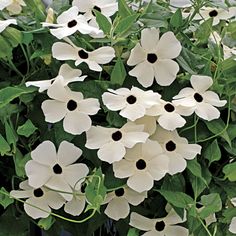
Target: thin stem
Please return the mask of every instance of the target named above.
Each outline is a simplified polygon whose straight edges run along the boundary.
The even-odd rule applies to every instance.
[[[192,125],[185,128],[181,130],[180,130],[179,134],[181,134],[181,133],[193,128],[196,126],[199,120],[199,117],[197,117],[196,120],[194,118],[194,123]]]
[[[16,200],[24,204],[26,204],[37,209],[49,214],[53,216],[69,222],[76,223],[82,223],[88,220],[94,216],[96,212],[96,209],[93,209],[92,213],[87,217],[84,219],[80,220],[76,220],[70,219],[66,217],[64,217],[58,214],[50,212],[34,205],[27,202],[23,200],[16,198],[12,196],[8,193],[4,192],[5,191],[0,190],[0,193]]]
[[[199,216],[198,219],[206,231],[209,236],[213,236],[210,231],[209,231],[207,227],[201,219]]]

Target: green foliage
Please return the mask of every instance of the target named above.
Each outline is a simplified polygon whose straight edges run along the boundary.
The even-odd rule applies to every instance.
[[[4,187],[1,188],[0,197],[0,205],[3,206],[4,210],[5,209],[14,202],[14,200],[6,195],[1,192],[3,192],[7,194],[8,194],[8,193]]]
[[[21,135],[22,136],[28,137],[34,133],[37,129],[31,121],[31,120],[28,119],[23,125],[19,126],[18,126],[17,130],[17,134]]]

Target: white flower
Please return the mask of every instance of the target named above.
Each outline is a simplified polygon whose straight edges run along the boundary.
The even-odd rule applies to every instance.
[[[170,0],[170,5],[177,8],[183,8],[192,6],[192,1],[190,0]]]
[[[1,0],[0,3],[0,10],[3,10],[5,8],[9,11],[10,15],[12,15],[19,14],[22,10],[22,6],[26,6],[25,2],[22,0]]]
[[[233,217],[229,226],[229,231],[234,234],[236,234],[236,217]]]
[[[110,62],[115,56],[115,50],[111,47],[107,46],[101,47],[91,52],[89,52],[82,48],[75,46],[71,41],[70,44],[69,44],[61,42],[57,42],[53,44],[52,49],[52,56],[57,59],[60,60],[75,60],[75,65],[77,66],[83,62],[84,62],[88,65],[90,70],[97,71],[102,71],[102,67],[98,64],[106,64]]]
[[[54,191],[51,191],[44,187],[38,188],[33,188],[28,184],[28,180],[21,182],[19,186],[23,190],[12,190],[10,193],[11,196],[18,199],[24,198],[28,198],[27,199],[24,204],[24,209],[27,214],[31,217],[35,219],[40,218],[45,218],[49,216],[51,211],[51,207],[53,209],[58,209],[62,207],[65,202],[65,200],[61,195]]]
[[[82,153],[81,149],[80,149],[73,144],[66,141],[61,142],[57,153],[54,144],[50,141],[44,141],[33,151],[31,153],[32,160],[28,161],[25,166],[26,174],[29,179],[29,185],[35,188],[39,188],[44,185],[54,190],[61,191],[60,194],[68,201],[72,201],[73,195],[67,193],[72,193],[72,188],[76,187],[75,184],[79,184],[84,181],[84,177],[88,175],[89,169],[85,164],[80,163],[72,164],[78,160]]]
[[[10,24],[13,24],[17,25],[17,23],[16,19],[8,19],[6,20],[0,20],[0,33],[6,29]]]
[[[152,188],[154,184],[154,180],[159,180],[164,177],[168,170],[169,158],[163,153],[163,149],[157,141],[148,140],[144,143],[135,145],[132,149],[127,150],[126,154],[122,160],[118,162],[113,163],[113,169],[115,177],[120,178],[127,178],[128,176],[127,184],[129,187],[138,192],[148,191]]]
[[[235,207],[236,207],[236,197],[234,198],[233,198],[230,200],[232,205]]]
[[[0,9],[1,11],[13,2],[13,0],[1,0],[0,3]]]
[[[63,86],[58,79],[48,90],[48,96],[53,100],[45,100],[42,104],[42,109],[45,116],[45,120],[51,123],[55,123],[63,119],[63,127],[66,132],[73,134],[80,134],[85,131],[89,130],[92,124],[91,117],[90,119],[89,115],[94,115],[99,111],[100,107],[98,99],[92,98],[83,99],[83,94],[80,92],[71,91],[68,87],[63,87]]]
[[[89,34],[92,32],[96,34],[102,32],[98,29],[89,25],[84,15],[78,15],[79,13],[79,9],[75,6],[74,6],[65,11],[59,16],[57,18],[57,24],[53,24],[49,23],[46,22],[42,23],[43,27],[53,27],[50,29],[50,33],[59,39],[61,39],[68,36],[73,34],[78,31],[83,34]]]
[[[133,121],[144,116],[146,112],[146,108],[149,108],[159,102],[161,96],[157,93],[154,93],[152,90],[144,91],[136,87],[132,87],[131,90],[127,88],[120,88],[116,90],[110,89],[107,90],[110,92],[106,92],[102,95],[102,99],[104,104],[109,110],[115,111],[122,110],[118,113],[123,117],[127,118],[132,121]]]
[[[141,235],[143,236],[188,236],[189,234],[188,230],[182,226],[176,224],[183,223],[186,219],[182,220],[176,213],[173,209],[171,209],[166,217],[162,218],[150,219],[139,214],[135,212],[132,212],[131,215],[130,219],[130,223],[129,223],[131,226],[144,231],[148,231],[145,233]]]
[[[84,15],[88,21],[89,20],[90,20],[94,26],[94,23],[97,24],[96,21],[96,16],[93,10],[97,10],[98,11],[110,20],[110,17],[118,11],[118,4],[116,0],[85,0],[87,1],[81,0],[73,0],[72,4],[73,6],[77,6],[79,8],[80,12],[84,13]]]
[[[218,95],[214,92],[210,91],[206,91],[212,86],[213,82],[212,78],[208,76],[205,76],[193,75],[190,80],[190,82],[193,88],[188,87],[181,90],[178,95],[177,95],[172,98],[176,99],[176,100],[172,102],[176,105],[182,106],[188,108],[188,109],[191,113],[195,112],[198,116],[206,120],[210,121],[214,119],[218,119],[220,117],[220,113],[218,109],[214,107],[220,107],[224,106],[227,102],[226,100],[220,100]]]
[[[103,204],[108,203],[108,204],[104,212],[107,216],[115,220],[123,219],[127,217],[130,211],[130,207],[129,204],[136,206],[142,202],[143,202],[146,197],[147,197],[147,193],[146,191],[141,193],[136,192],[133,190],[127,187],[122,187],[110,193],[109,192]]]
[[[85,146],[90,149],[99,149],[97,154],[98,158],[111,164],[111,163],[121,160],[124,156],[126,152],[126,148],[132,148],[135,144],[140,143],[144,143],[147,139],[150,134],[143,132],[144,125],[137,125],[133,123],[129,122],[119,129],[117,128],[107,128],[99,126],[94,126],[86,133],[87,139]]]
[[[144,116],[144,117],[137,119],[134,123],[138,125],[144,125],[144,129],[143,131],[150,134],[151,136],[156,130],[156,125],[157,127],[156,118],[152,116]]]
[[[86,202],[85,191],[84,191],[85,189],[83,184],[79,183],[80,184],[76,184],[73,194],[73,196],[72,200],[65,203],[65,207],[64,208],[65,212],[74,216],[79,216],[81,214],[85,207]]]
[[[176,130],[172,131],[168,131],[158,126],[156,132],[152,137],[151,135],[151,139],[158,141],[164,150],[165,156],[166,154],[169,158],[169,162],[168,173],[172,175],[181,172],[186,168],[187,164],[185,159],[190,160],[194,159],[196,155],[201,153],[201,146],[197,144],[188,144],[188,140],[185,138],[179,136]]]
[[[68,84],[72,82],[83,81],[88,76],[80,76],[82,75],[82,71],[78,69],[75,69],[71,68],[68,64],[64,64],[60,67],[58,75],[54,78],[49,80],[31,81],[29,81],[25,83],[27,87],[30,86],[34,86],[39,87],[39,92],[42,92],[46,90],[52,86],[56,80],[60,80],[60,81],[63,86],[67,86]]]
[[[141,46],[139,42],[132,50],[129,58],[127,64],[131,66],[136,66],[128,73],[137,78],[138,81],[142,86],[147,87],[151,86],[155,77],[157,83],[163,86],[168,86],[174,81],[179,70],[178,64],[175,61],[171,60],[175,58],[179,55],[182,48],[180,43],[172,32],[166,32],[159,39],[159,29],[153,28],[147,28],[142,30],[141,35]]]
[[[213,26],[219,24],[220,20],[227,20],[233,17],[235,17],[236,13],[236,7],[229,7],[228,10],[226,10],[222,8],[202,7],[204,8],[201,8],[199,14],[198,14],[193,18],[196,20],[208,20],[209,18],[213,18]]]
[[[191,114],[191,109],[190,111],[187,109],[183,107],[174,105],[173,103],[165,101],[161,99],[159,104],[154,106],[147,110],[146,114],[150,116],[157,116],[157,120],[160,125],[161,126],[165,129],[169,130],[173,130],[184,126],[186,122],[184,118],[180,115],[182,115],[186,116]]]

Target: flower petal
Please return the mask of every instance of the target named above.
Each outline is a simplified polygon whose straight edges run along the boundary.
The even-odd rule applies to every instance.
[[[191,84],[194,89],[195,90],[200,93],[204,92],[209,88],[212,86],[213,82],[212,78],[208,76],[192,75],[190,79]]]
[[[182,49],[180,42],[177,39],[173,33],[174,32],[168,32],[164,33],[160,39],[157,46],[157,54],[158,58],[165,59],[173,59],[179,56],[180,53]]]
[[[63,127],[66,132],[76,135],[78,135],[84,132],[89,130],[92,124],[90,117],[86,114],[78,112],[79,111],[76,111],[72,112],[68,112],[63,121]]]
[[[78,56],[78,49],[75,48],[69,44],[61,42],[57,42],[53,44],[52,49],[52,56],[58,60],[77,60]]]
[[[155,229],[155,225],[156,221],[155,219],[150,219],[139,214],[135,212],[132,212],[130,217],[130,221],[129,225],[131,225],[131,226],[144,231],[149,231]]]
[[[147,192],[145,191],[141,193],[137,193],[137,192],[129,188],[125,188],[125,193],[124,197],[126,198],[129,203],[135,206],[136,206],[142,202],[144,201],[144,200],[147,196]]]
[[[46,166],[39,163],[33,160],[31,160],[27,162],[25,166],[26,175],[28,176],[29,185],[35,188],[39,188],[43,186],[43,185],[47,183],[51,176],[51,170],[49,166]]]
[[[65,212],[74,216],[79,216],[81,214],[85,207],[85,202],[86,204],[85,198],[73,198],[72,200],[66,203],[64,208]]]
[[[114,162],[113,165],[114,176],[118,178],[126,178],[131,176],[135,173],[135,169],[136,169],[133,162],[125,160],[126,159],[123,159],[117,162]]]
[[[158,118],[158,122],[164,129],[172,131],[177,128],[183,127],[186,122],[184,118],[183,118],[177,113],[173,113],[167,114],[167,113],[162,115]]]
[[[24,204],[24,209],[27,214],[34,219],[43,218],[47,218],[49,215],[51,211],[50,207],[44,202],[32,197],[32,198],[27,199],[25,203]],[[37,206],[35,207],[32,206]],[[39,209],[43,209],[41,210]]]
[[[115,56],[115,50],[111,47],[107,46],[103,46],[105,47],[101,47],[89,53],[89,60],[97,62],[99,64],[105,64],[110,62]]]
[[[99,159],[103,161],[105,161],[111,164],[112,163],[118,161],[120,161],[124,156],[126,151],[124,145],[120,142],[111,142],[106,144],[99,149],[97,153]]]
[[[220,117],[220,113],[218,109],[214,107],[210,104],[204,103],[199,104],[196,108],[195,111],[195,112],[198,116],[208,121],[210,121],[214,119],[218,119]]]
[[[67,166],[77,161],[80,156],[81,156],[82,152],[82,150],[74,145],[73,143],[69,143],[68,141],[62,141],[60,144],[58,151],[57,157],[58,159],[58,163],[63,166]]]
[[[162,86],[168,86],[174,81],[179,70],[179,66],[175,61],[168,59],[164,59],[166,60],[157,60],[153,67],[154,68],[155,78],[157,83]]]
[[[143,62],[137,65],[130,71],[129,70],[129,75],[136,77],[138,81],[142,86],[146,88],[152,85],[154,78],[154,70],[152,65],[146,61]]]
[[[86,147],[90,149],[97,149],[101,147],[109,142],[111,142],[111,135],[114,130],[115,132],[115,129],[111,129],[99,126],[92,126],[86,133],[86,141],[87,139],[85,146]]]
[[[45,117],[45,121],[52,123],[55,123],[61,120],[65,117],[66,113],[67,113],[66,104],[62,102],[54,100],[45,100],[42,104],[41,106]]]
[[[88,98],[86,99],[85,99],[79,102],[78,107],[79,105],[79,110],[84,113],[88,115],[95,115],[98,111],[100,108],[99,100],[94,98]]]
[[[137,172],[137,173],[130,177],[129,178],[127,182],[127,185],[132,189],[140,193],[144,191],[148,191],[149,190],[153,187],[154,183],[154,181],[151,175],[147,172]]]
[[[57,161],[57,157],[55,145],[50,141],[45,141],[43,142],[37,146],[37,148],[31,152],[31,158],[35,161],[43,165],[45,165],[54,166]]]
[[[77,164],[70,165],[63,169],[63,177],[68,184],[70,184],[71,187],[76,188],[74,185],[76,184],[76,187],[78,184],[78,186],[84,181],[84,177],[86,177],[89,172],[89,169],[86,164],[80,163],[75,163]]]
[[[156,50],[159,40],[159,29],[153,28],[146,28],[142,30],[141,35],[141,44],[144,49],[147,53],[154,53]]]
[[[110,202],[108,204],[104,212],[107,216],[115,220],[117,220],[125,218],[128,216],[130,209],[129,205],[126,199],[121,197],[119,198],[115,198]]]
[[[143,49],[139,43],[137,43],[135,47],[132,49],[128,60],[127,63],[129,66],[133,66],[138,64],[146,60],[147,56],[147,54]]]

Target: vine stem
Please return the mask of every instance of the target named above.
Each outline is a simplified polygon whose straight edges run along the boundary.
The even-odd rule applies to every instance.
[[[198,217],[198,219],[206,231],[209,236],[213,236],[210,231],[209,231],[207,227],[204,223],[201,218]]]
[[[20,202],[28,205],[44,212],[49,214],[50,215],[61,219],[69,222],[76,223],[83,223],[85,222],[94,216],[97,210],[95,209],[93,209],[92,213],[87,217],[81,220],[76,220],[70,219],[66,217],[64,217],[58,214],[50,212],[34,205],[27,202],[23,200],[16,198],[12,196],[8,193],[1,190],[0,189],[0,193],[4,195],[14,199]]]

